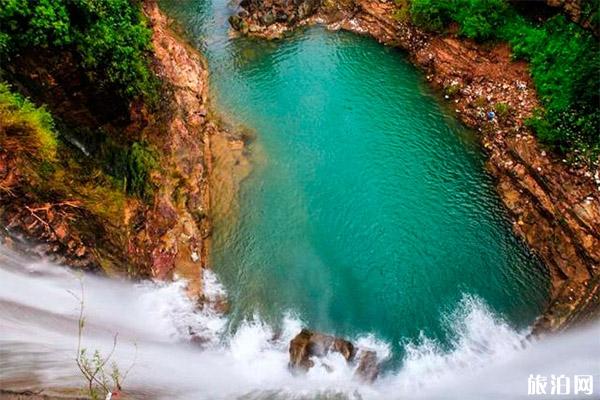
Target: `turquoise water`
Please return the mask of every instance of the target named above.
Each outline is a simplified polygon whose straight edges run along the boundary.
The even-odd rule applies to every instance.
[[[288,312],[300,318],[311,328],[352,337],[369,332],[397,347],[402,340],[418,338],[420,331],[447,344],[453,340],[444,328],[444,316],[453,311],[465,293],[480,298],[517,328],[530,324],[543,306],[547,291],[547,279],[540,264],[512,234],[511,227],[484,166],[484,157],[473,133],[460,126],[428,88],[420,73],[408,62],[404,54],[363,37],[344,32],[332,33],[318,27],[298,31],[285,40],[272,42],[227,36],[227,3],[222,1],[163,1],[163,6],[183,25],[194,44],[205,53],[210,64],[213,105],[230,123],[247,128],[255,138],[249,146],[254,171],[243,183],[239,197],[239,214],[215,220],[213,266],[228,290],[232,306],[231,321],[232,330],[241,320],[257,315],[274,325]]]

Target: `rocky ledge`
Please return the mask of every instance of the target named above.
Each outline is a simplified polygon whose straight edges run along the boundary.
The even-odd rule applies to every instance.
[[[243,0],[236,15],[230,18],[231,26],[240,33],[271,39],[278,38],[298,26],[320,23],[333,30],[342,29],[373,37],[380,42],[406,50],[414,64],[424,71],[427,79],[440,93],[460,120],[480,132],[481,141],[488,155],[487,167],[496,179],[498,192],[513,221],[514,230],[542,260],[548,268],[552,284],[550,305],[534,327],[534,332],[556,331],[596,314],[600,307],[600,172],[585,165],[575,166],[543,147],[524,123],[538,105],[538,100],[526,63],[511,60],[509,47],[504,44],[482,46],[453,34],[431,35],[421,31],[405,19],[393,18],[403,12],[400,6],[388,0],[348,0],[339,2],[307,0],[288,2],[284,0]]]
[[[28,171],[27,151],[11,151],[8,145],[18,143],[7,134],[7,143],[0,143],[0,220],[4,228],[0,233],[4,244],[25,251],[48,256],[51,260],[78,268],[110,275],[169,280],[176,276],[187,279],[189,294],[202,301],[202,269],[207,267],[211,230],[209,212],[211,208],[210,184],[215,160],[221,153],[242,154],[241,140],[235,138],[208,114],[208,75],[206,63],[198,51],[193,48],[172,29],[171,23],[153,0],[145,0],[142,6],[152,32],[152,67],[161,82],[160,107],[152,112],[146,104],[134,101],[130,106],[116,106],[101,120],[98,107],[90,107],[86,99],[94,97],[93,89],[80,84],[85,80],[69,60],[69,53],[60,56],[57,61],[50,55],[25,54],[14,60],[13,77],[19,88],[33,87],[38,90],[23,90],[39,103],[45,103],[54,116],[67,125],[118,132],[120,137],[131,137],[150,146],[156,153],[158,168],[148,177],[154,188],[149,199],[126,195],[119,187],[115,189],[107,179],[101,180],[83,168],[64,169],[61,181],[65,183],[54,192],[40,197],[35,189],[39,179]],[[64,156],[68,165],[85,165],[86,149],[80,153]],[[117,113],[124,114],[119,121],[115,121]],[[101,99],[109,108],[110,99]],[[230,165],[239,164],[238,160],[231,160]]]

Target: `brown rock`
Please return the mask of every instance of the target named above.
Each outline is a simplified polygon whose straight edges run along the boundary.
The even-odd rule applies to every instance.
[[[289,366],[292,370],[305,372],[309,369],[314,366],[314,362],[309,358],[314,357],[324,357],[330,352],[339,352],[349,363],[354,358],[355,352],[354,344],[346,340],[332,336],[319,333],[312,332],[304,328],[295,338],[291,340],[289,348],[290,358]]]
[[[355,377],[362,381],[366,383],[373,383],[378,376],[379,372],[379,366],[377,358],[376,352],[369,350],[362,352],[359,358],[359,364],[355,372]]]

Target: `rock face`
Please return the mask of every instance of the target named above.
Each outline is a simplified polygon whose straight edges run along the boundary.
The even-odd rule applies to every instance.
[[[160,150],[162,173],[153,177],[157,190],[152,201],[153,205],[145,214],[146,228],[130,238],[130,248],[149,254],[152,275],[159,279],[169,279],[174,273],[189,280],[189,291],[195,295],[199,294],[201,286],[199,270],[206,266],[211,225],[207,216],[210,206],[209,182],[211,150],[211,135],[224,135],[213,122],[207,119],[208,75],[206,65],[198,52],[193,49],[170,28],[167,18],[163,15],[154,1],[145,1],[142,7],[151,24],[155,71],[170,91],[168,110],[169,114],[163,122],[148,116],[144,135]]]
[[[309,358],[314,357],[324,357],[330,352],[338,352],[348,361],[352,361],[355,354],[355,349],[352,343],[348,341],[328,335],[312,332],[304,328],[295,338],[291,340],[289,350],[290,358],[289,367],[295,371],[306,371],[314,366],[314,362]]]
[[[440,90],[460,120],[480,132],[481,141],[488,155],[487,167],[497,181],[498,192],[513,220],[514,230],[542,260],[548,268],[551,280],[551,299],[549,307],[534,328],[534,332],[558,330],[584,319],[600,307],[600,172],[585,165],[572,166],[542,147],[524,122],[539,104],[526,62],[512,61],[509,47],[504,44],[483,47],[453,34],[441,35],[429,35],[414,27],[407,18],[394,18],[407,13],[401,5],[383,0],[356,0],[350,3],[335,2],[335,11],[331,11],[333,6],[326,1],[309,17],[292,25],[282,25],[275,31],[263,25],[250,30],[249,34],[268,38],[280,36],[285,30],[301,24],[324,23],[331,29],[343,29],[373,37],[382,43],[399,47],[407,51],[413,63],[423,70],[431,85]],[[486,116],[487,112],[496,110],[499,103],[508,111],[490,120]],[[254,16],[261,12],[251,7],[245,19],[254,24],[261,24]],[[558,1],[567,11],[573,8],[576,0]]]
[[[310,358],[321,358],[332,352],[340,353],[348,363],[355,363],[358,353],[358,365],[355,371],[355,377],[360,380],[366,383],[372,383],[377,377],[379,373],[379,366],[376,353],[370,350],[359,350],[350,342],[344,339],[303,329],[296,337],[290,341],[289,352],[290,357],[289,366],[293,372],[305,372],[314,366],[314,361]]]
[[[597,11],[598,3],[588,0],[546,0],[546,4],[551,7],[556,7],[561,8],[564,13],[575,22],[581,25],[583,28],[591,30],[598,37],[600,33],[600,27],[598,24],[599,21],[595,19]]]
[[[94,133],[98,128],[123,140],[147,143],[155,151],[159,168],[149,178],[154,190],[147,198],[126,195],[120,188],[107,190],[111,182],[102,180],[82,167],[74,169],[61,168],[64,184],[56,191],[40,199],[35,190],[37,181],[25,174],[28,163],[26,151],[5,152],[5,143],[0,143],[0,221],[8,228],[0,232],[6,244],[16,247],[22,240],[25,244],[22,248],[34,248],[58,262],[111,275],[125,275],[131,277],[151,277],[165,281],[176,275],[187,279],[189,295],[201,300],[202,276],[201,269],[206,267],[212,224],[208,216],[211,205],[209,187],[214,158],[212,144],[218,142],[220,151],[227,152],[230,134],[208,117],[208,71],[202,56],[173,31],[168,20],[153,0],[145,0],[142,6],[152,32],[151,66],[161,82],[160,105],[153,111],[145,104],[135,101],[130,104],[112,104],[110,99],[100,99],[105,106],[101,110],[93,100],[97,96],[90,85],[84,85],[85,73],[78,74],[67,54],[55,63],[51,54],[24,54],[15,61],[12,76],[16,82],[29,84],[32,88],[28,94],[39,102],[48,104],[48,109],[67,126],[84,127]],[[82,153],[76,153],[62,163],[77,165]],[[90,187],[95,188],[84,193],[80,189]]]
[[[374,382],[377,378],[379,374],[379,367],[376,352],[368,350],[362,352],[359,357],[359,363],[357,368],[355,372],[355,377],[362,381],[366,383],[370,383]]]

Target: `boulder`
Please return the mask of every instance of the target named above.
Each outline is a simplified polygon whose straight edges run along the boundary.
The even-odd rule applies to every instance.
[[[324,357],[330,352],[338,352],[349,362],[353,360],[356,351],[353,344],[346,340],[332,336],[314,332],[304,329],[291,341],[289,349],[290,358],[289,367],[294,371],[306,372],[309,369],[314,366],[314,362],[309,358],[314,357]]]
[[[269,26],[276,22],[276,17],[275,13],[271,10],[268,10],[261,18],[262,25]]]
[[[355,372],[355,377],[362,381],[366,383],[373,383],[378,376],[379,372],[379,366],[377,358],[376,352],[369,350],[360,353],[358,366]]]

